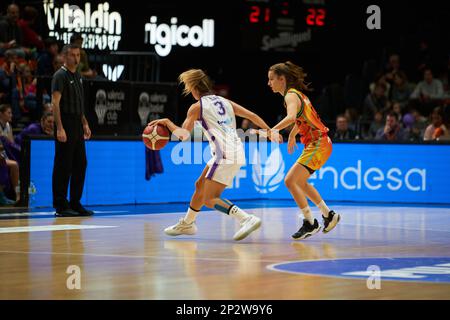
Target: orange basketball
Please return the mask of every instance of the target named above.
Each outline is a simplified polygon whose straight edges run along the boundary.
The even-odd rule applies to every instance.
[[[142,138],[144,143],[149,149],[154,150],[159,150],[163,148],[169,141],[170,133],[166,127],[158,124],[158,125],[147,126],[144,130],[142,134]]]

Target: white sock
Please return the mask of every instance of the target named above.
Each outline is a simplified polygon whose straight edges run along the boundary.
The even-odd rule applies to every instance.
[[[323,200],[318,204],[317,203],[317,207],[321,210],[323,216],[326,218],[329,216],[330,209],[327,206]]]
[[[308,220],[312,225],[314,224],[314,220],[311,210],[309,206],[305,206],[307,207],[301,209],[306,220]]]
[[[201,211],[195,211],[190,206],[184,218],[184,221],[189,224],[195,221],[196,217],[199,213]]]
[[[234,217],[238,219],[240,221],[249,217],[249,214],[248,214],[244,211],[235,205],[234,205],[230,208],[229,213],[229,215]]]

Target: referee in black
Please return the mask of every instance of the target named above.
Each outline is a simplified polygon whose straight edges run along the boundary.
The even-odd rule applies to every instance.
[[[84,94],[81,74],[75,70],[80,62],[80,49],[77,45],[71,44],[63,47],[62,52],[65,62],[61,68],[54,73],[52,81],[52,102],[56,129],[55,132],[55,153],[52,180],[53,202],[53,206],[56,210],[56,216],[89,216],[93,214],[93,211],[87,210],[81,205],[80,200],[82,196],[87,165],[85,145],[85,139],[91,138],[91,132],[87,121],[84,114]],[[70,180],[70,202],[68,202],[67,197],[69,182]]]

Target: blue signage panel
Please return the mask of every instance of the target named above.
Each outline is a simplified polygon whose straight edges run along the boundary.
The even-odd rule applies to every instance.
[[[450,283],[450,257],[409,257],[407,258],[371,258],[349,259],[322,260],[312,261],[298,261],[281,263],[268,266],[270,270],[298,274],[317,275],[324,276],[362,279],[375,282],[376,279],[383,280],[408,281],[419,282],[443,282]]]
[[[450,145],[411,145],[351,144],[342,143],[333,145],[332,155],[323,168],[315,173],[309,180],[319,191],[325,200],[419,203],[439,203],[450,204],[450,194],[448,190],[450,154]],[[175,202],[189,201],[194,190],[194,184],[210,157],[208,144],[198,142],[170,143],[160,151],[164,169],[164,173],[155,175],[149,180],[145,180],[145,147],[141,141],[87,141],[88,166],[83,201],[87,205]],[[291,199],[290,195],[284,184],[284,177],[301,153],[301,145],[294,155],[287,154],[287,143],[281,144],[251,142],[245,144],[246,152],[246,162],[233,181],[233,185],[226,189],[224,196],[231,199]],[[31,206],[51,206],[51,180],[54,152],[54,142],[49,140],[33,140],[31,146],[31,180],[36,187],[36,193],[32,198]]]

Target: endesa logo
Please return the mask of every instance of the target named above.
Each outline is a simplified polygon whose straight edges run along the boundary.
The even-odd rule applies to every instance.
[[[144,42],[155,46],[155,50],[158,55],[163,57],[169,55],[172,49],[172,47],[178,45],[183,47],[187,46],[200,47],[214,47],[214,20],[210,19],[202,19],[202,25],[195,25],[190,27],[186,25],[178,25],[178,18],[173,16],[170,20],[171,25],[169,25],[164,23],[158,24],[158,19],[155,15],[150,17],[150,22],[145,24],[145,37]]]
[[[420,168],[398,168],[392,167],[388,169],[384,169],[376,167],[366,167],[361,160],[357,160],[356,166],[350,166],[339,170],[331,166],[325,166],[311,176],[310,181],[326,179],[332,179],[332,184],[334,189],[342,188],[348,190],[360,190],[364,189],[374,191],[384,188],[394,191],[398,191],[403,187],[410,191],[417,192],[421,192],[426,191],[427,173],[426,169]]]

